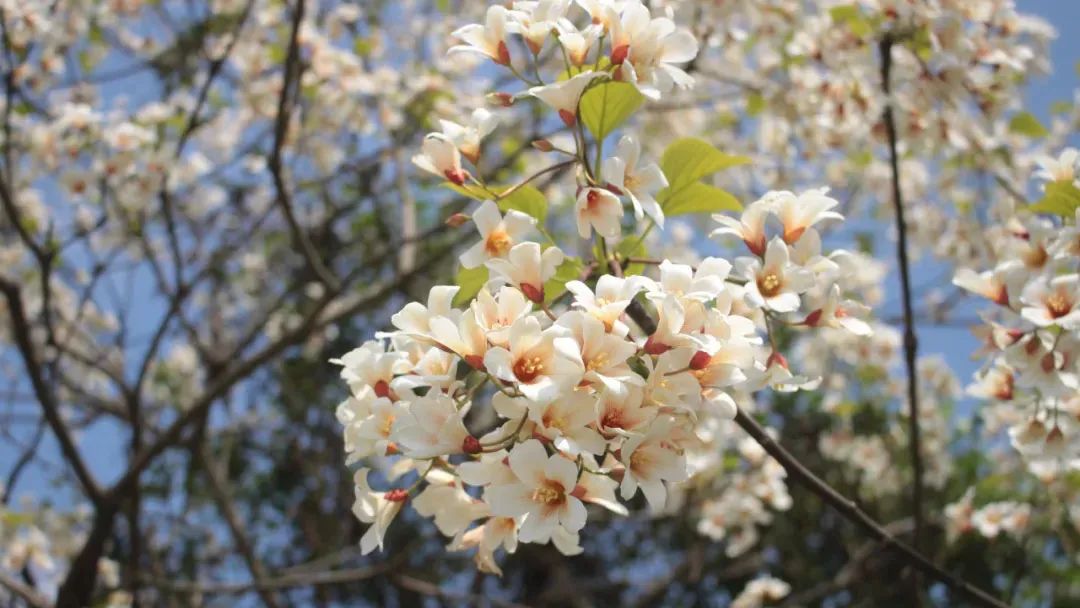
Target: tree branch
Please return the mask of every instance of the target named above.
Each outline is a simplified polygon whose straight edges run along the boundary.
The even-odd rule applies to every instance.
[[[898,233],[897,255],[900,272],[903,305],[905,362],[907,371],[907,391],[909,410],[909,450],[913,468],[912,511],[914,526],[913,543],[916,548],[921,548],[923,525],[923,470],[920,446],[917,358],[917,337],[915,331],[906,226],[900,180],[900,172],[897,145],[897,133],[894,116],[890,82],[892,61],[891,54],[894,41],[891,34],[886,34],[880,43],[882,88],[885,98],[884,121],[888,138],[891,172],[892,200]]]
[[[855,502],[843,496],[803,465],[791,454],[769,435],[759,423],[740,409],[736,413],[735,422],[762,446],[766,452],[781,464],[791,478],[815,494],[847,519],[859,525],[866,532],[883,543],[885,547],[893,549],[909,564],[921,572],[941,582],[978,605],[999,608],[1006,608],[1006,604],[936,565],[916,549],[897,539],[892,532],[877,522],[857,506]]]

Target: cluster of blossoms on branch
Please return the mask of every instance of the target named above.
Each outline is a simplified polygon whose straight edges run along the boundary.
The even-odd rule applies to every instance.
[[[460,257],[464,275],[480,270],[480,285],[435,286],[425,303],[412,302],[391,317],[394,328],[337,359],[352,395],[338,407],[350,464],[372,456],[392,458],[381,476],[362,466],[356,473],[355,516],[370,525],[361,542],[364,553],[382,547],[389,525],[406,503],[434,522],[453,550],[476,548],[478,568],[497,573],[496,549],[513,552],[519,542],[552,544],[565,554],[578,554],[589,503],[622,515],[639,491],[654,514],[665,512],[683,484],[717,460],[709,452],[740,408],[753,408],[753,393],[769,387],[782,392],[816,388],[821,380],[793,372],[778,345],[777,331],[834,331],[869,336],[865,307],[846,298],[845,268],[858,259],[843,251],[825,252],[818,227],[842,219],[826,190],[771,191],[734,217],[717,213],[715,236],[745,249],[733,262],[712,256],[692,265],[633,257],[651,227],[664,225],[665,213],[733,208],[720,190],[684,178],[677,167],[647,162],[633,133],[622,133],[612,157],[604,159],[602,149],[608,131],[589,121],[585,95],[601,86],[631,84],[648,100],[693,82],[676,64],[693,59],[698,46],[689,33],[635,1],[621,3],[580,1],[589,25],[577,30],[569,2],[516,3],[512,10],[491,6],[485,25],[468,25],[456,33],[465,43],[454,51],[480,53],[510,70],[530,87],[523,93],[495,96],[509,104],[535,98],[555,111],[557,122],[573,133],[573,150],[540,141],[536,148],[564,159],[505,189],[487,183],[476,169],[483,139],[498,123],[486,110],[475,112],[467,125],[443,121],[441,132],[427,135],[417,166],[446,180],[448,187],[482,200],[469,217],[481,239]],[[734,554],[751,542],[765,506],[780,510],[790,507],[782,469],[749,443],[739,451],[761,465],[740,477],[741,496],[731,493],[707,505],[701,532],[719,538],[729,526],[716,524],[725,508],[734,523],[747,513]],[[574,225],[595,259],[587,263],[559,248],[533,202],[516,197],[541,176],[569,177],[575,186]],[[564,78],[545,84],[539,67],[545,48],[564,59]],[[513,64],[511,46],[531,53],[533,70]],[[705,159],[725,157],[707,145]]]
[[[1012,445],[1025,457],[1032,471],[1049,480],[1077,467],[1080,450],[1080,317],[1080,235],[1075,208],[1080,204],[1078,150],[1068,148],[1057,158],[1044,158],[1036,177],[1045,181],[1046,196],[1039,205],[1018,209],[1016,215],[988,231],[993,241],[996,264],[988,270],[958,269],[953,283],[992,302],[997,306],[984,315],[985,324],[975,328],[984,345],[980,353],[986,360],[968,393],[989,402],[996,415],[988,416],[996,429],[1006,425]],[[1057,219],[1033,215],[1029,211],[1060,215]]]

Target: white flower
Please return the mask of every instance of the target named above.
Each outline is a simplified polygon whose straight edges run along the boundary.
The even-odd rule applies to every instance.
[[[534,433],[552,441],[557,449],[575,457],[583,451],[595,454],[604,453],[605,445],[603,437],[594,429],[589,426],[594,420],[595,397],[583,391],[573,391],[567,396],[553,401],[541,407],[530,408],[530,415],[537,425]]]
[[[592,24],[581,30],[577,29],[572,23],[565,19],[562,19],[556,23],[559,44],[565,49],[572,65],[580,67],[587,62],[589,53],[603,30],[599,25]]]
[[[495,347],[488,350],[484,360],[486,369],[501,380],[516,383],[521,393],[534,402],[542,404],[548,403],[564,394],[566,390],[577,385],[584,372],[577,343],[573,339],[566,328],[557,325],[541,330],[539,321],[533,317],[525,317],[514,322],[510,329],[509,348]]]
[[[408,493],[398,489],[387,492],[376,492],[371,489],[367,480],[369,469],[361,468],[354,473],[355,493],[355,499],[352,509],[353,513],[361,522],[371,524],[361,539],[361,552],[365,555],[372,552],[376,548],[382,550],[386,531],[408,497]]]
[[[366,409],[358,409],[351,412],[352,421],[347,424],[344,435],[345,449],[350,455],[346,462],[350,463],[373,454],[393,454],[399,451],[392,439],[392,432],[396,421],[409,413],[403,402],[394,402],[386,398],[376,398]]]
[[[412,162],[418,167],[433,174],[440,176],[457,185],[462,185],[465,181],[467,174],[462,168],[459,149],[450,138],[441,133],[429,133],[425,138],[422,145],[422,153],[413,157]]]
[[[514,1],[514,10],[510,11],[511,19],[510,30],[521,35],[533,54],[539,54],[547,38],[555,27],[558,21],[564,17],[569,6],[571,0],[547,0],[525,1]]]
[[[626,361],[637,352],[637,345],[621,336],[607,332],[603,323],[595,318],[579,311],[571,311],[563,314],[556,323],[567,328],[579,346],[581,360],[586,368],[582,382],[591,384],[596,390],[606,390],[617,393],[622,393],[631,385],[644,385],[643,379],[631,370]]]
[[[791,312],[797,310],[800,304],[799,294],[804,292],[814,285],[813,273],[790,264],[788,245],[780,238],[775,238],[768,243],[763,262],[755,258],[739,258],[741,274],[748,280],[746,287],[746,301],[753,306],[765,306],[776,312]]]
[[[450,47],[449,53],[463,52],[478,53],[488,57],[497,63],[503,65],[510,65],[510,56],[506,41],[508,12],[505,7],[498,5],[492,5],[487,9],[485,25],[471,24],[461,27],[452,34],[467,44]]]
[[[437,456],[462,453],[465,440],[470,435],[463,422],[464,411],[458,409],[454,400],[443,393],[430,393],[408,404],[406,414],[395,421],[392,435],[405,449],[405,455],[415,459],[425,459]]]
[[[612,63],[621,65],[620,72],[625,79],[633,84],[648,98],[656,100],[675,87],[688,88],[693,85],[693,78],[676,65],[692,61],[698,52],[698,43],[691,33],[685,29],[677,29],[669,18],[652,19],[647,8],[639,3],[629,3],[623,12],[620,20],[612,23]]]
[[[330,363],[342,365],[341,378],[347,382],[355,398],[363,400],[373,396],[384,397],[391,395],[390,385],[395,375],[408,372],[410,365],[405,354],[397,352],[386,352],[383,341],[366,341],[362,346],[347,353],[340,358],[331,359]]]
[[[464,252],[460,257],[462,266],[469,269],[481,266],[489,259],[506,257],[511,248],[534,230],[537,221],[532,217],[517,210],[509,210],[504,217],[499,211],[497,203],[485,200],[472,215],[472,219],[481,237],[480,241]]]
[[[1080,328],[1080,275],[1072,274],[1053,277],[1052,279],[1039,278],[1026,285],[1019,300],[1025,305],[1020,312],[1023,318],[1039,327],[1049,327],[1055,325],[1068,329]]]
[[[393,314],[390,321],[401,333],[423,343],[433,345],[438,343],[431,336],[431,320],[437,317],[447,317],[455,321],[460,313],[452,308],[453,299],[459,290],[460,286],[433,286],[429,292],[428,301],[426,306],[417,302],[411,302],[405,305],[400,312]]]
[[[542,303],[544,299],[544,283],[553,277],[565,258],[561,250],[554,246],[542,251],[539,244],[532,242],[525,242],[513,246],[506,258],[491,258],[485,264],[496,277],[520,289],[523,294],[533,302]]]
[[[828,188],[820,188],[806,191],[797,195],[788,191],[776,191],[768,193],[765,198],[769,199],[774,212],[781,221],[783,228],[783,238],[786,243],[793,245],[797,242],[806,230],[821,221],[829,219],[843,220],[843,215],[830,210],[839,205],[838,201],[827,196]]]
[[[771,203],[768,199],[763,198],[747,206],[739,219],[721,214],[714,214],[712,218],[723,226],[711,232],[711,236],[724,235],[730,235],[738,237],[754,255],[761,256],[765,253],[766,247],[765,222],[772,210]]]
[[[663,416],[656,419],[645,434],[631,436],[621,448],[621,461],[625,467],[620,489],[621,497],[625,500],[632,498],[640,487],[653,511],[658,512],[663,509],[666,499],[667,491],[663,481],[683,481],[689,477],[684,454],[671,443],[671,435],[674,430],[674,422],[671,417]]]
[[[602,236],[606,238],[617,238],[621,232],[621,220],[623,213],[622,204],[617,196],[607,190],[599,188],[583,188],[578,195],[575,208],[578,232],[582,239],[586,239],[590,237],[593,227]]]
[[[1048,156],[1040,156],[1034,160],[1041,169],[1035,173],[1035,177],[1050,182],[1060,181],[1069,182],[1076,180],[1080,166],[1080,151],[1074,148],[1065,148],[1056,159]]]
[[[743,590],[731,603],[731,608],[759,608],[776,602],[787,596],[790,592],[791,588],[789,584],[777,578],[768,576],[762,576],[749,582]]]
[[[494,514],[509,517],[524,517],[519,530],[520,541],[543,543],[549,541],[559,527],[572,534],[583,528],[586,520],[586,510],[581,501],[573,495],[578,476],[577,468],[573,462],[558,454],[548,456],[541,443],[534,439],[518,445],[509,453],[509,464],[517,479],[516,483],[488,486],[484,495]]]
[[[654,195],[659,191],[668,186],[668,181],[656,163],[638,167],[641,147],[637,139],[630,135],[624,135],[618,142],[615,156],[605,160],[602,169],[603,179],[607,181],[607,186],[618,194],[628,194],[632,202],[636,219],[641,220],[644,214],[653,219],[662,228],[664,224],[664,214]]]
[[[478,108],[471,114],[471,120],[466,126],[447,120],[439,120],[442,132],[474,166],[479,161],[481,140],[493,131],[499,122],[498,117],[485,108]]]
[[[1030,505],[1011,501],[990,503],[983,506],[972,515],[971,524],[979,533],[988,538],[995,538],[1002,532],[1016,535],[1026,529],[1030,516]]]
[[[422,517],[432,517],[438,530],[446,536],[453,537],[463,532],[471,522],[490,515],[490,510],[487,504],[469,495],[454,476],[445,471],[434,469],[424,477],[429,484],[412,502],[413,507]]]
[[[567,283],[565,288],[575,296],[573,306],[600,320],[608,331],[621,336],[626,336],[630,328],[619,319],[634,296],[652,282],[648,279],[639,275],[626,278],[605,274],[596,281],[595,292],[582,282],[575,280]]]
[[[457,355],[475,369],[482,369],[484,355],[488,347],[488,343],[484,329],[478,322],[474,312],[471,308],[461,315],[457,323],[446,317],[435,317],[430,323],[430,334],[432,338],[440,347]]]
[[[1000,272],[986,271],[979,274],[968,268],[958,268],[952,281],[953,284],[966,290],[984,297],[1001,306],[1009,306],[1009,295],[1006,282]]]
[[[519,290],[509,286],[502,286],[494,297],[487,288],[482,288],[471,305],[472,310],[477,323],[485,332],[487,340],[493,345],[504,347],[508,345],[510,328],[514,322],[532,312],[533,305]]]
[[[807,326],[814,327],[822,326],[836,328],[842,328],[858,336],[868,336],[873,333],[871,327],[859,317],[869,314],[869,310],[866,306],[850,300],[842,300],[839,285],[834,284],[830,289],[821,308],[813,311],[809,314],[804,322]]]
[[[533,87],[529,89],[529,94],[539,99],[556,110],[559,116],[566,125],[570,127],[575,125],[579,101],[586,87],[601,74],[593,71],[585,71],[566,80],[542,86]]]

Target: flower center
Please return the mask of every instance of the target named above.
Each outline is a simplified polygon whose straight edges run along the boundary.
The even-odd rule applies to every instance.
[[[535,489],[532,494],[532,501],[549,506],[555,506],[561,504],[565,501],[565,489],[560,483],[550,480],[544,480],[540,486]]]
[[[395,416],[391,415],[386,415],[383,419],[381,423],[378,428],[379,433],[384,437],[389,437],[391,433],[391,430],[395,420]]]
[[[485,243],[485,250],[491,257],[504,257],[512,246],[513,242],[511,238],[505,230],[494,230],[488,236]]]
[[[1056,319],[1065,316],[1071,311],[1072,305],[1071,299],[1064,293],[1059,291],[1050,295],[1044,300],[1044,304],[1051,317]]]
[[[759,290],[764,297],[774,297],[779,293],[782,287],[783,283],[779,275],[775,272],[769,272],[759,278],[757,282]]]
[[[588,371],[594,371],[605,368],[608,364],[609,360],[608,353],[602,352],[589,360],[586,367]]]
[[[515,376],[523,383],[531,383],[544,372],[544,364],[542,358],[537,356],[532,357],[522,357],[517,360],[513,368]]]

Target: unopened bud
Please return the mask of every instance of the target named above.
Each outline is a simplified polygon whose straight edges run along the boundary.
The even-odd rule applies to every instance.
[[[613,49],[611,53],[611,63],[614,65],[620,65],[625,62],[629,52],[629,45],[623,44]]]
[[[384,498],[388,501],[393,502],[404,502],[409,498],[409,494],[407,490],[399,488],[388,491],[384,494]]]
[[[654,355],[658,355],[668,351],[671,347],[656,340],[651,335],[646,341],[643,349],[646,354]]]
[[[542,287],[538,288],[530,284],[522,283],[520,288],[524,295],[530,300],[536,303],[542,303],[544,298],[543,289]]]
[[[689,368],[696,371],[707,367],[712,357],[707,351],[699,350],[691,357],[689,364]]]
[[[774,351],[769,355],[767,362],[767,366],[770,367],[774,365],[778,365],[785,369],[789,369],[788,363],[785,357],[781,353]]]
[[[495,92],[487,95],[485,100],[491,105],[501,107],[511,107],[515,102],[515,97],[509,93],[501,92]]]
[[[455,213],[446,219],[445,224],[452,228],[456,228],[461,226],[468,222],[471,218],[467,215],[463,213]]]
[[[810,327],[816,327],[820,322],[821,317],[823,313],[822,309],[817,309],[810,313],[806,318],[803,323]]]
[[[476,454],[482,452],[482,447],[479,440],[475,437],[469,434],[463,441],[462,450],[467,454]]]
[[[540,151],[545,152],[551,152],[554,148],[553,144],[547,139],[539,139],[532,142],[532,147]]]

